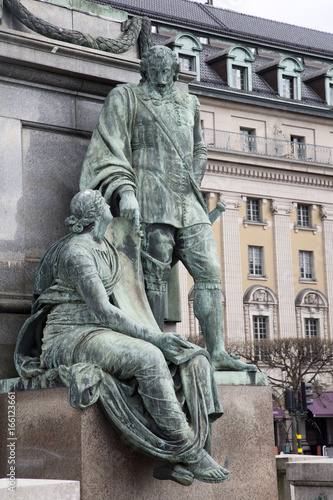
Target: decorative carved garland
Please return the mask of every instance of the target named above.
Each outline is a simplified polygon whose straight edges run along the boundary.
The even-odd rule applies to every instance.
[[[151,21],[147,18],[134,17],[125,24],[125,33],[121,39],[114,40],[101,37],[95,38],[88,34],[73,30],[69,30],[55,26],[35,16],[17,0],[4,0],[4,3],[16,19],[30,29],[46,37],[70,43],[116,54],[120,54],[126,52],[132,48],[139,39],[140,53],[141,55],[153,45],[151,37]]]

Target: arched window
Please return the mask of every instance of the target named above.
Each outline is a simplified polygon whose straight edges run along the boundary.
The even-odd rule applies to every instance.
[[[245,338],[247,342],[258,341],[268,339],[273,339],[277,338],[278,331],[277,308],[277,298],[273,291],[267,287],[259,285],[255,285],[248,288],[244,295],[244,312]]]
[[[328,338],[327,319],[327,315],[328,303],[326,297],[319,291],[311,289],[305,289],[298,293],[295,301],[296,311],[297,337],[302,338]]]
[[[251,51],[245,46],[238,45],[225,50],[221,51],[214,55],[209,57],[206,61],[227,84],[229,87],[241,90],[252,91],[252,64],[255,58]]]
[[[270,86],[274,90],[283,98],[301,100],[301,73],[303,72],[304,68],[302,64],[296,57],[286,56],[281,58],[274,60],[260,68],[257,72]]]
[[[300,75],[304,68],[300,61],[298,59],[291,57],[285,57],[280,60],[278,67],[278,92],[281,97],[300,100],[301,98],[301,80]]]
[[[171,48],[177,55],[181,66],[181,71],[189,71],[196,72],[197,76],[197,80],[200,80],[200,61],[199,54],[203,49],[202,45],[198,39],[194,35],[190,34],[182,34],[168,40],[165,44]]]

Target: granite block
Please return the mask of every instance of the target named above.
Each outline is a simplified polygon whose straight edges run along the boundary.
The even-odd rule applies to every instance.
[[[285,455],[278,455],[276,458],[277,471],[278,487],[278,496],[279,500],[291,500],[291,489],[289,481],[287,480],[286,473],[288,463],[292,462],[297,463],[301,462],[303,463],[308,461],[317,463],[321,462],[327,458],[320,456],[288,454]]]
[[[74,410],[69,404],[66,388],[31,391],[16,393],[17,477],[77,480],[81,482],[81,500],[108,500],[113,497],[119,500],[168,500],[172,498],[218,500],[277,500],[277,489],[271,392],[269,387],[250,387],[220,386],[219,389],[226,414],[213,425],[213,445],[212,454],[215,459],[230,470],[230,481],[223,484],[208,484],[195,481],[189,488],[169,481],[159,481],[152,477],[154,461],[129,447],[111,427],[98,403],[84,410]],[[0,428],[2,435],[6,435],[6,394],[0,394]],[[5,477],[7,472],[6,451],[4,444],[0,450],[0,476]]]
[[[15,85],[8,85],[7,82],[0,82],[0,107],[2,116],[20,120],[24,120],[32,122],[49,124],[66,127],[75,127],[75,96],[68,93],[60,92],[54,87],[46,88],[38,87],[32,83],[28,84],[19,82]]]
[[[317,498],[321,500],[333,500],[333,459],[325,459],[323,460],[312,460],[301,462],[288,462],[286,468],[286,477],[291,486],[291,498],[294,500],[313,500]]]

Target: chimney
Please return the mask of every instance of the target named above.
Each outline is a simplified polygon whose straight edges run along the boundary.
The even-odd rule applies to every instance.
[[[213,0],[207,0],[206,3],[208,5],[214,6],[213,5]]]

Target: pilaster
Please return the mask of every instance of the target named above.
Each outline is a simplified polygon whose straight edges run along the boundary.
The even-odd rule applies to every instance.
[[[280,337],[297,336],[295,308],[295,295],[293,279],[293,270],[290,225],[290,215],[293,211],[295,207],[291,202],[287,200],[276,199],[272,201],[271,209],[273,216],[274,242],[274,257],[275,265],[276,287],[279,307],[278,309]]]
[[[222,287],[225,293],[225,305],[224,309],[225,323],[225,336],[226,342],[232,336],[233,341],[245,341],[245,332],[243,304],[242,278],[239,227],[239,219],[238,212],[243,203],[242,199],[238,194],[233,195],[229,193],[227,195],[221,194],[219,199],[226,204],[226,210],[222,215],[221,219],[222,251],[223,255],[222,262]]]
[[[320,212],[322,220],[323,236],[324,265],[325,278],[326,290],[326,296],[329,305],[333,304],[333,205],[327,205],[329,204],[321,206]],[[328,334],[332,340],[333,316],[333,307],[329,306],[328,311]]]

